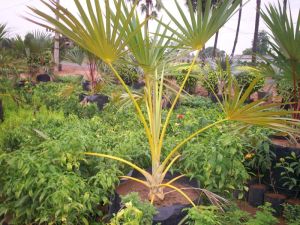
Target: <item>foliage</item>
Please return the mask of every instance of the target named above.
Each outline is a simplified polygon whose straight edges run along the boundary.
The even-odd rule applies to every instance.
[[[244,224],[249,225],[274,225],[278,223],[278,219],[277,218],[273,216],[274,209],[271,208],[271,204],[269,203],[265,203],[265,205],[259,207],[260,210],[258,211],[257,212],[254,218],[250,218],[250,220],[246,223]]]
[[[131,85],[139,81],[139,75],[137,70],[134,66],[128,65],[117,66],[117,70],[121,77],[127,85]]]
[[[113,225],[136,225],[140,224],[147,225],[151,225],[153,217],[156,213],[156,209],[153,205],[148,202],[141,201],[141,200],[138,194],[134,192],[122,197],[122,203],[123,207],[112,219],[110,224]]]
[[[251,83],[251,82],[258,76],[254,74],[249,72],[241,72],[235,76],[237,81],[240,86],[241,89],[242,87],[245,91],[248,88]],[[260,80],[253,88],[253,92],[255,92],[261,89],[264,85],[264,79],[260,79]]]
[[[204,207],[206,206],[203,206],[199,207],[195,207],[191,208],[188,212],[188,216],[189,220],[187,223],[189,225],[199,225],[203,224],[208,225],[220,225],[222,224],[218,218],[217,211],[218,210],[216,207],[212,206]]]
[[[250,173],[254,172],[254,173],[257,177],[259,179],[259,183],[261,183],[261,179],[263,178],[266,173],[266,172],[270,170],[272,165],[272,161],[275,157],[275,155],[270,148],[270,142],[268,138],[266,133],[264,131],[261,131],[257,132],[251,132],[247,138],[247,154],[245,155],[245,159],[244,163],[245,165],[248,169]]]
[[[211,71],[207,73],[206,73],[204,78],[201,83],[202,86],[209,92],[211,92],[211,88],[216,94],[218,92],[218,88],[219,82],[218,74],[215,72]]]
[[[270,203],[266,203],[264,206],[260,206],[254,217],[250,217],[248,213],[244,212],[237,208],[233,206],[234,207],[225,208],[225,211],[223,212],[213,206],[205,206],[195,207],[188,210],[187,224],[192,225],[203,225],[201,224],[210,225],[219,225],[217,224],[227,225],[273,225],[277,224],[278,220],[272,214],[273,210],[271,207]]]
[[[65,8],[52,0],[51,3],[43,2],[57,17],[51,16],[37,9],[30,8],[41,20],[33,22],[48,28],[50,23],[58,31],[71,39],[80,46],[98,57],[106,63],[120,82],[133,103],[138,117],[144,128],[149,147],[148,153],[151,158],[152,172],[150,173],[128,160],[113,154],[90,152],[87,155],[116,160],[124,163],[140,172],[147,180],[133,179],[149,187],[149,195],[153,202],[154,198],[164,199],[163,188],[168,187],[177,191],[194,204],[182,191],[172,185],[175,180],[180,178],[181,176],[164,183],[164,178],[167,172],[179,157],[178,150],[201,133],[212,127],[216,126],[227,121],[242,123],[243,128],[254,125],[265,126],[282,131],[291,132],[297,132],[297,121],[292,121],[286,118],[282,117],[294,113],[283,111],[266,111],[271,109],[271,105],[261,106],[262,102],[256,102],[252,105],[244,105],[244,101],[248,97],[256,81],[252,83],[243,95],[237,85],[231,79],[225,91],[224,102],[221,106],[224,115],[219,115],[216,121],[196,131],[187,137],[173,148],[161,163],[165,148],[165,139],[173,111],[197,58],[199,53],[205,44],[228,20],[236,10],[241,1],[225,0],[216,7],[211,7],[211,0],[207,1],[204,13],[201,4],[197,8],[196,13],[190,3],[188,13],[184,13],[176,0],[175,4],[181,18],[175,18],[170,11],[163,7],[173,23],[176,27],[159,21],[157,32],[152,35],[146,32],[144,37],[141,33],[141,28],[146,21],[139,23],[138,14],[134,13],[136,3],[130,10],[124,1],[114,1],[114,7],[110,8],[110,1],[105,1],[104,14],[98,1],[94,0],[95,11],[90,0],[86,1],[86,12],[80,2],[76,0],[75,3],[79,12],[80,20],[69,12]],[[168,61],[164,57],[172,40],[176,43],[176,48],[197,52],[179,89],[170,109],[164,118],[162,107],[162,99],[164,79],[164,66]],[[144,100],[141,105],[137,102],[136,95],[132,93],[116,69],[115,64],[118,64],[128,51],[132,54],[134,60],[145,72],[145,86],[142,98]],[[165,27],[165,31],[159,32],[159,26]],[[172,33],[172,37],[167,37],[167,32]],[[132,179],[131,177],[123,176],[125,178]]]
[[[257,53],[260,55],[266,55],[268,53],[270,46],[269,42],[269,38],[268,33],[264,30],[262,30],[258,32],[257,50]],[[252,48],[248,48],[242,51],[243,55],[252,55]]]
[[[276,167],[281,168],[282,170],[280,178],[283,182],[283,186],[288,187],[289,191],[293,189],[297,190],[296,195],[297,196],[299,192],[300,188],[300,156],[297,156],[294,151],[293,153],[292,151],[291,155],[284,158],[280,158],[280,159],[278,163],[276,163]]]
[[[298,205],[284,204],[284,210],[283,215],[287,222],[287,225],[299,225],[300,223],[300,205]]]
[[[184,88],[184,90],[191,94],[194,93],[195,89],[197,85],[198,79],[198,75],[196,74],[200,71],[198,70],[200,69],[194,68],[191,72],[190,76],[185,83]],[[185,74],[187,74],[189,66],[181,66],[175,71],[174,72],[175,74],[173,75],[177,75],[175,77],[178,84],[180,86],[184,80],[185,76]]]
[[[226,192],[231,193],[234,189],[244,190],[245,183],[248,178],[247,172],[243,164],[244,159],[242,138],[236,133],[234,138],[232,138],[232,133],[225,129],[219,126],[219,130],[211,130],[207,132],[204,137],[199,138],[198,140],[192,141],[185,148],[182,155],[183,159],[181,163],[182,172],[199,181],[202,187],[214,192],[222,193]]]

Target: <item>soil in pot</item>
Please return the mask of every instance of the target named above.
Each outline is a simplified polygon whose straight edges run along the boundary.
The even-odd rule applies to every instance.
[[[262,184],[254,184],[249,187],[248,199],[248,203],[252,206],[257,207],[263,204],[264,202],[264,195],[267,190],[267,186]]]
[[[164,191],[166,195],[164,201],[156,200],[153,202],[156,207],[158,212],[153,219],[153,224],[170,225],[174,225],[179,223],[183,219],[187,212],[186,211],[182,211],[183,209],[191,206],[188,200],[187,200],[179,193],[169,188],[165,188]],[[134,181],[128,180],[119,185],[119,186],[116,190],[116,195],[112,202],[112,207],[109,213],[116,213],[120,208],[120,196],[125,195],[131,192],[137,192],[143,201],[149,201],[148,198],[149,189],[143,185]],[[177,181],[172,184],[178,188],[185,189],[183,193],[187,194],[196,204],[199,200],[199,191],[194,189],[194,186],[189,185],[189,183]]]
[[[277,216],[281,216],[283,211],[283,205],[286,199],[286,196],[281,194],[273,193],[266,193],[264,197],[264,201],[267,202],[271,203],[272,208],[275,210],[274,215]]]
[[[291,199],[287,199],[286,202],[287,204],[294,205],[300,205],[300,199],[292,198]]]

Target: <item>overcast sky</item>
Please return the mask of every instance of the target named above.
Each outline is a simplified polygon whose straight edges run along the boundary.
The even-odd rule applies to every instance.
[[[25,35],[27,32],[37,30],[37,29],[42,30],[44,29],[27,21],[20,16],[23,15],[27,15],[28,10],[26,6],[33,6],[46,12],[48,11],[39,0],[0,0],[0,23],[6,23],[10,32],[10,36],[13,36],[17,34]],[[243,9],[239,40],[237,45],[236,54],[240,54],[244,49],[250,47],[252,42],[255,23],[255,16],[256,0],[251,0]],[[218,48],[224,50],[228,53],[230,53],[232,48],[238,16],[237,14],[231,18],[220,31],[219,36]],[[294,18],[297,17],[300,7],[300,0],[288,0],[291,7],[292,14]],[[174,5],[173,0],[162,0],[166,7],[168,9],[176,16],[178,13]],[[76,13],[76,9],[72,0],[60,0],[62,4],[72,12]],[[261,0],[263,9],[266,4],[272,3],[276,5],[278,0]],[[260,25],[260,30],[267,30],[267,29],[262,19]],[[212,46],[214,39],[213,37],[207,44],[206,46]],[[187,9],[183,4],[186,0],[177,0],[182,3],[182,8]],[[164,14],[163,18],[167,21],[167,17]],[[84,4],[85,0],[81,0]]]

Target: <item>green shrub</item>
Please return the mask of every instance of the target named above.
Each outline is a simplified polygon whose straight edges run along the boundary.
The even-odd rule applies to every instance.
[[[127,85],[131,85],[139,80],[139,75],[137,70],[134,66],[124,65],[118,67],[117,70],[121,77]]]
[[[300,225],[300,205],[296,205],[286,204],[284,206],[284,210],[283,215],[286,220],[288,225]]]
[[[201,80],[201,84],[208,92],[212,92],[212,90],[216,93],[218,93],[219,77],[217,73],[213,71],[211,71],[204,75],[203,74],[203,79]]]
[[[122,206],[126,206],[120,210],[111,220],[110,225],[119,225],[128,224],[137,225],[141,224],[146,225],[151,225],[152,223],[153,217],[156,213],[156,209],[153,205],[148,202],[143,202],[140,198],[138,194],[134,192],[122,197]]]
[[[273,216],[274,209],[271,208],[271,204],[269,203],[265,203],[265,205],[259,207],[260,210],[256,212],[256,213],[255,217],[249,219],[249,221],[247,221],[246,225],[274,225],[278,223],[278,219],[277,218]]]
[[[249,86],[251,83],[257,76],[252,73],[248,72],[242,72],[238,74],[235,77],[241,89],[242,87],[244,91],[245,90],[249,87]],[[261,78],[256,84],[253,89],[253,93],[261,89],[264,85],[265,79]]]
[[[186,92],[191,93],[191,94],[195,92],[195,89],[197,85],[198,80],[196,71],[192,71],[185,84],[184,89]],[[188,69],[183,67],[176,76],[176,80],[179,86],[181,86],[183,81],[184,80],[187,73],[188,73]]]

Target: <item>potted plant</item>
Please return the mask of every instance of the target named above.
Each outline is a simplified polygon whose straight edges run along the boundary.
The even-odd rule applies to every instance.
[[[274,169],[275,172],[278,173],[279,181],[281,181],[281,186],[286,188],[290,191],[289,196],[293,198],[287,201],[290,203],[296,202],[300,202],[297,198],[299,196],[300,188],[300,155],[297,156],[293,151],[291,155],[284,158],[280,158]]]
[[[256,78],[243,95],[231,76],[223,94],[224,103],[220,105],[223,111],[223,116],[213,123],[199,129],[181,141],[171,150],[164,148],[164,142],[172,113],[199,54],[205,44],[230,17],[235,11],[241,1],[228,0],[222,1],[218,7],[211,7],[211,0],[207,1],[204,14],[201,9],[203,5],[199,4],[195,12],[190,2],[188,14],[184,13],[176,0],[174,2],[182,20],[178,21],[164,6],[163,8],[177,28],[175,29],[158,19],[158,27],[154,35],[147,32],[144,36],[141,28],[147,21],[140,22],[135,10],[137,2],[129,9],[124,0],[115,0],[112,8],[109,0],[105,1],[104,13],[98,0],[93,1],[95,7],[93,7],[90,0],[87,1],[87,11],[84,10],[80,2],[76,0],[75,3],[80,14],[81,20],[79,20],[59,4],[53,1],[49,3],[42,1],[60,20],[60,21],[46,13],[31,7],[32,11],[43,20],[39,21],[30,20],[45,27],[52,25],[57,28],[51,27],[69,38],[104,61],[119,80],[130,98],[136,110],[137,115],[145,130],[146,140],[149,144],[149,154],[151,158],[151,170],[146,170],[127,160],[114,155],[102,154],[87,151],[86,155],[116,160],[133,168],[141,174],[144,178],[137,178],[129,176],[121,176],[132,186],[132,182],[142,185],[148,192],[146,198],[155,205],[168,201],[168,194],[171,189],[184,199],[189,205],[195,206],[194,198],[187,195],[184,190],[189,186],[182,187],[179,182],[184,174],[178,176],[170,180],[165,179],[169,170],[180,157],[180,150],[186,143],[211,127],[232,122],[240,124],[244,127],[259,125],[273,128],[285,132],[300,132],[292,126],[297,126],[298,121],[291,121],[283,116],[295,113],[281,110],[269,111],[274,105],[261,106],[262,101],[255,102],[248,105],[243,105],[253,87],[258,82]],[[192,52],[196,52],[194,58],[169,110],[164,114],[161,103],[162,99],[164,82],[164,69],[172,59],[170,52],[172,50],[188,49]],[[142,98],[133,94],[117,71],[115,66],[129,50],[135,59],[132,63],[140,66],[144,72],[145,87]],[[204,190],[200,190],[216,202],[219,200],[216,195]],[[172,40],[176,43],[176,47],[170,44]],[[161,158],[166,150],[166,158]],[[171,206],[177,205],[175,202],[171,202]],[[169,30],[173,35],[167,36]],[[158,208],[159,213],[164,213]],[[167,220],[162,224],[168,224]],[[160,27],[164,27],[163,32]],[[181,213],[178,218],[182,217]]]
[[[267,142],[260,142],[262,143],[255,145],[256,149],[251,152],[250,152],[245,156],[246,162],[245,160],[245,165],[250,169],[255,171],[255,175],[258,180],[258,183],[252,184],[251,184],[249,188],[248,199],[249,204],[256,207],[264,204],[264,195],[267,190],[268,189],[266,185],[262,183],[262,179],[266,173],[268,171],[271,169],[272,161],[272,157],[273,159],[274,155],[270,149],[269,147],[269,143]]]

